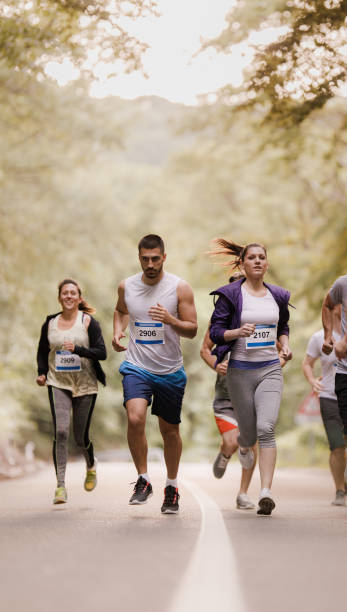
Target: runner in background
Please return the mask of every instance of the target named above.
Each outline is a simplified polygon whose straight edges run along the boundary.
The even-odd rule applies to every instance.
[[[315,393],[319,396],[321,414],[329,444],[330,452],[329,463],[336,490],[335,498],[332,504],[340,506],[345,505],[345,485],[344,474],[346,466],[345,443],[343,432],[343,424],[339,412],[337,398],[335,392],[335,376],[337,361],[334,348],[328,356],[322,350],[324,339],[324,331],[322,329],[312,335],[309,341],[302,367],[305,376]],[[337,305],[332,309],[333,321],[332,336],[335,344],[342,339],[341,328],[341,306]],[[316,377],[314,373],[314,365],[317,360],[321,362],[322,376]]]
[[[215,371],[217,375],[215,385],[215,395],[213,403],[213,408],[217,426],[222,439],[220,450],[213,464],[213,473],[216,478],[222,478],[224,474],[231,456],[238,450],[238,444],[237,440],[239,433],[237,422],[233,407],[228,392],[226,384],[226,374],[227,372],[229,353],[223,361],[216,366],[216,357],[211,353],[214,346],[209,334],[210,325],[205,334],[200,352],[201,357],[209,367]],[[254,456],[254,460],[253,469],[249,470],[242,468],[242,472],[239,491],[236,498],[236,507],[239,509],[254,509],[255,505],[248,496],[248,490],[256,462],[256,457],[257,453],[255,444],[253,448]],[[236,274],[229,278],[229,283],[242,278],[242,274]]]
[[[93,445],[89,438],[89,430],[98,390],[97,380],[106,385],[105,375],[98,361],[106,359],[106,350],[99,323],[90,315],[96,311],[84,300],[79,284],[74,279],[65,279],[58,285],[58,299],[62,308],[61,312],[48,316],[42,327],[37,355],[38,375],[36,381],[39,386],[47,386],[54,428],[53,457],[57,478],[57,484],[53,504],[59,504],[67,502],[67,492],[65,486],[65,478],[71,411],[73,419],[73,432],[77,446],[81,449],[86,461],[86,474],[84,485],[85,491],[92,491],[97,484],[96,469],[96,460],[94,456]]]
[[[268,268],[267,254],[264,245],[253,243],[244,246],[222,239],[217,239],[218,248],[211,254],[231,256],[231,266],[244,273],[245,278],[219,288],[210,294],[219,296],[211,319],[210,338],[217,346],[213,352],[217,357],[217,365],[222,362],[227,353],[230,352],[229,364],[227,374],[227,388],[232,399],[240,433],[238,440],[239,446],[239,456],[242,467],[249,470],[253,469],[254,457],[252,448],[259,440],[259,465],[261,484],[258,515],[270,515],[276,505],[271,490],[276,458],[275,426],[277,421],[282,393],[283,379],[276,343],[279,341],[283,358],[287,361],[293,357],[288,342],[289,292],[281,287],[264,283],[264,277]]]
[[[167,514],[177,513],[179,509],[179,498],[177,476],[182,447],[179,429],[181,410],[186,381],[180,344],[180,337],[194,338],[197,332],[197,322],[193,293],[189,284],[172,274],[164,271],[163,267],[166,257],[163,240],[158,235],[150,234],[141,239],[138,246],[139,258],[142,271],[122,281],[118,288],[118,298],[114,314],[114,334],[112,345],[117,352],[126,351],[126,356],[119,369],[123,377],[124,403],[127,412],[128,424],[128,443],[138,475],[133,494],[128,502],[133,505],[146,503],[153,491],[147,468],[147,442],[145,431],[147,408],[152,402],[152,414],[158,416],[160,430],[164,444],[164,454],[167,470],[167,476],[163,504],[161,508],[162,513]],[[125,336],[124,332],[128,325],[130,336],[128,346],[124,347],[121,341]]]
[[[347,274],[340,277],[336,280],[323,301],[322,312],[322,319],[324,331],[324,341],[322,347],[323,354],[329,355],[334,347],[335,353],[338,359],[335,378],[335,391],[337,398],[340,416],[342,420],[344,431],[344,437],[347,445]],[[342,336],[341,340],[335,342],[333,335],[333,313],[334,307],[339,304],[342,306],[341,317],[341,326]],[[345,473],[345,482],[347,479],[347,470]]]

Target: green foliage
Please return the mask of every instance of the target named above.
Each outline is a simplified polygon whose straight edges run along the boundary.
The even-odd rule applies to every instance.
[[[266,118],[283,126],[301,123],[313,110],[321,108],[336,92],[346,79],[346,61],[343,49],[347,39],[347,30],[345,20],[347,12],[347,0],[296,0],[265,2],[257,0],[253,2],[239,2],[229,15],[228,26],[218,38],[204,44],[204,48],[211,45],[221,52],[230,52],[233,44],[245,39],[252,29],[261,30],[275,26],[287,26],[285,31],[276,42],[266,45],[256,45],[256,54],[243,85],[238,91],[229,85],[219,92],[219,101],[231,107],[246,108],[261,104],[266,110]]]

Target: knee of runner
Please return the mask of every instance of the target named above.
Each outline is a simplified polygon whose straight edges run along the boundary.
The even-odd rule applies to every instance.
[[[63,429],[59,430],[59,428],[56,433],[56,442],[59,443],[63,443],[67,441],[68,439],[69,432],[67,430]]]
[[[145,427],[145,418],[139,415],[134,414],[130,415],[128,412],[128,425],[130,429],[135,430],[140,430],[142,431]]]
[[[267,423],[262,423],[257,426],[257,432],[259,443],[261,447],[271,447],[276,446],[275,439],[275,427],[274,423],[269,422]]]
[[[163,438],[169,440],[177,439],[180,437],[179,428],[178,426],[171,426],[173,427],[165,428],[161,427],[161,433]]]

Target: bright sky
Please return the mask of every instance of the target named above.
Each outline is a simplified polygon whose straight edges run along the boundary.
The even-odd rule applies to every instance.
[[[146,95],[155,95],[163,97],[173,102],[179,102],[190,105],[197,104],[197,95],[211,92],[228,83],[238,86],[242,83],[242,70],[253,59],[254,51],[248,42],[234,46],[232,53],[226,55],[217,53],[213,50],[208,50],[194,58],[192,57],[199,49],[201,40],[217,36],[226,25],[225,16],[236,0],[157,0],[161,18],[149,17],[130,23],[129,32],[148,44],[150,48],[143,56],[144,71],[148,74],[147,80],[140,73],[118,74],[118,65],[113,65],[108,62],[99,62],[94,69],[96,79],[91,87],[91,95],[99,98],[114,95],[129,99]],[[78,73],[68,59],[62,63],[50,62],[46,68],[46,72],[57,80],[59,84],[64,85],[70,80],[78,77]],[[249,42],[267,42],[278,36],[280,28],[253,34]],[[89,62],[92,67],[94,59],[92,53]],[[112,77],[116,68],[118,75]]]

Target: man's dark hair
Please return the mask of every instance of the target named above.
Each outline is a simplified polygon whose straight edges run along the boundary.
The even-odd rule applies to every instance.
[[[163,253],[164,255],[165,250],[164,243],[161,237],[157,235],[153,234],[150,234],[145,236],[139,241],[138,247],[139,253],[142,248],[146,249],[150,249],[159,248],[162,254]]]

